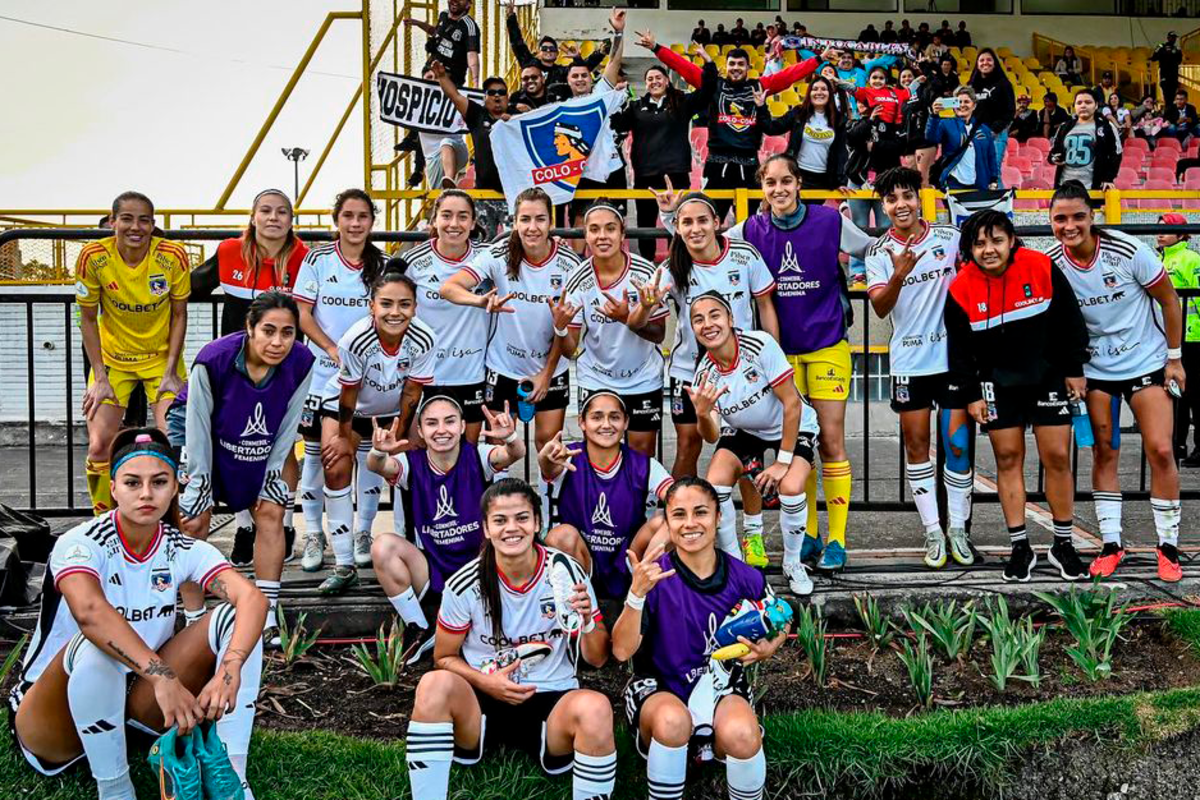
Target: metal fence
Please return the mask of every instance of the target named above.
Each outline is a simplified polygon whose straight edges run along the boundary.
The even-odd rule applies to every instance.
[[[85,501],[76,501],[75,482],[82,473],[74,447],[86,439],[79,409],[85,382],[76,358],[82,359],[74,296],[68,287],[2,287],[0,295],[0,413],[4,397],[24,396],[23,414],[7,416],[7,448],[25,451],[7,462],[5,494],[17,493],[29,499],[26,508],[48,516],[85,514],[89,511]],[[856,508],[869,511],[913,510],[904,480],[872,473],[872,447],[896,447],[898,476],[904,475],[904,449],[897,421],[888,408],[887,333],[866,322],[874,316],[865,289],[851,289],[850,296],[857,322],[850,336],[855,355],[854,388],[847,414],[847,430],[861,432],[863,462],[855,466]],[[221,295],[191,303],[188,344],[184,354],[189,363],[198,348],[219,335]],[[47,242],[56,247],[109,235],[107,231],[83,229],[18,229],[0,232],[0,250],[14,243]],[[233,230],[166,231],[168,238],[199,244],[215,242],[241,233]],[[424,240],[425,234],[410,231],[378,233],[373,238],[382,243],[410,243]],[[1142,454],[1137,487],[1124,489],[1128,499],[1148,498],[1148,469]],[[1024,238],[1037,239],[1050,237],[1049,226],[1021,226],[1017,230]],[[1118,228],[1133,235],[1149,236],[1158,231],[1153,225],[1123,225]],[[629,229],[630,239],[667,237],[661,229]],[[63,457],[47,463],[47,441],[65,444]],[[67,487],[62,496],[39,500],[39,486]],[[1040,465],[1035,486],[1029,493],[1030,502],[1045,500]],[[330,240],[330,232],[316,231],[301,233],[309,241]],[[998,503],[997,494],[976,491],[976,503]],[[580,238],[579,229],[554,231],[568,238]],[[1183,492],[1184,499],[1200,499],[1200,489]],[[1089,491],[1076,491],[1077,499],[1091,499]],[[49,341],[62,341],[61,354],[58,346],[46,347]],[[1200,297],[1200,291],[1185,291],[1185,297]],[[526,460],[526,478],[533,467],[531,458]],[[16,462],[25,463],[23,482]],[[1072,465],[1078,467],[1078,450],[1073,451]],[[971,435],[972,461],[977,437]],[[14,480],[25,483],[22,489],[12,485]],[[1200,223],[1187,230],[1200,233]],[[670,421],[664,421],[664,434],[670,429]],[[665,436],[659,436],[660,457]],[[939,496],[943,495],[938,468]],[[942,448],[937,448],[940,468]]]

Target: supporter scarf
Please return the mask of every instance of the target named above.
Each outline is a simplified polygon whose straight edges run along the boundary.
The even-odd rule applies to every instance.
[[[917,53],[911,46],[901,43],[863,42],[809,37],[787,36],[782,39],[782,47],[786,49],[797,50],[805,49],[820,53],[829,48],[846,51],[872,53],[901,56],[913,60],[917,60]]]

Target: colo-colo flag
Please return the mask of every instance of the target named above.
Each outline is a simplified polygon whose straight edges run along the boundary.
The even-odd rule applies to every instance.
[[[467,128],[461,116],[437,83],[398,74],[379,72],[377,80],[378,104],[380,118],[383,122],[427,133],[453,134],[466,132]],[[459,89],[463,95],[480,104],[484,103],[484,93],[477,90]]]

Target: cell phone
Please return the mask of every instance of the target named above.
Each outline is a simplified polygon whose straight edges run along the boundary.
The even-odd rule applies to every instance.
[[[1179,385],[1176,380],[1172,379],[1168,383],[1166,388],[1169,394],[1176,399],[1182,399],[1183,393]]]
[[[942,98],[940,101],[941,107],[945,110],[953,110],[957,109],[959,105],[959,101],[957,97],[951,97],[947,98]]]

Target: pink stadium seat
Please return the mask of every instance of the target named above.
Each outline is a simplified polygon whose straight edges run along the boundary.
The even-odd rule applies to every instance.
[[[1164,182],[1170,185],[1166,188],[1172,188],[1175,180],[1174,170],[1170,168],[1153,166],[1149,169],[1148,176],[1148,182]]]
[[[1030,174],[1032,170],[1032,164],[1030,160],[1016,155],[1010,155],[1006,162],[1006,166],[1019,170],[1024,175]]]
[[[1149,159],[1151,166],[1155,166],[1168,165],[1173,166],[1182,156],[1181,151],[1160,148],[1152,153]]]
[[[1178,207],[1180,201],[1176,199],[1152,198],[1142,198],[1136,202],[1139,208],[1148,209],[1171,207]],[[1142,189],[1150,191],[1171,191],[1177,188],[1172,180],[1157,180],[1151,179],[1146,182]]]
[[[787,136],[766,136],[763,140],[763,150],[768,156],[784,152],[787,146]]]
[[[1182,208],[1190,210],[1200,210],[1200,198],[1184,198],[1182,201]]]
[[[1164,150],[1174,150],[1178,152],[1183,152],[1182,144],[1176,139],[1172,137],[1167,137],[1165,136],[1157,140],[1155,151],[1157,153]]]
[[[1132,190],[1140,188],[1142,183],[1139,177],[1135,175],[1131,176],[1119,174],[1114,183],[1117,189],[1124,191]],[[1123,174],[1126,171],[1122,170]]]
[[[1052,144],[1050,140],[1042,137],[1032,137],[1027,141],[1026,146],[1036,148],[1046,155],[1051,150]]]
[[[1024,178],[1019,169],[1007,165],[1002,168],[1002,180],[1006,188],[1022,188]]]
[[[1014,155],[1020,147],[1019,143],[1013,138],[1008,138],[1006,146],[1006,153],[1010,156]]]
[[[702,147],[706,147],[708,136],[708,131],[707,127],[694,127],[690,133],[690,138],[693,148],[697,149]]]
[[[1187,184],[1191,184],[1194,181],[1200,180],[1200,167],[1188,167],[1184,174],[1185,188],[1191,189],[1196,187]]]
[[[1148,152],[1150,148],[1147,140],[1132,136],[1125,139],[1123,144],[1124,149],[1127,153],[1131,151],[1138,150]]]
[[[1140,183],[1140,180],[1137,171],[1127,166],[1122,166],[1119,170],[1117,178],[1117,182],[1124,180],[1135,184]]]
[[[1022,199],[1018,198],[1014,203],[1014,209],[1029,211],[1049,208],[1049,199]],[[1049,178],[1026,178],[1021,188],[1025,190],[1043,190],[1048,191],[1053,189],[1052,174]]]

